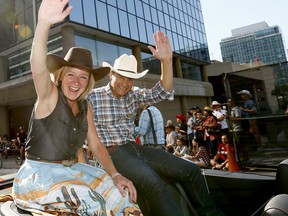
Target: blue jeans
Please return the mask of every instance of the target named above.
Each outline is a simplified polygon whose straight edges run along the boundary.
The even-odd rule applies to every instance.
[[[215,205],[207,190],[200,168],[195,164],[168,153],[163,150],[152,147],[140,146],[132,142],[128,143],[118,147],[115,151],[110,153],[112,159],[115,166],[118,171],[133,182],[137,190],[137,193],[145,197],[148,201],[150,207],[156,215],[174,216],[183,215],[180,207],[171,193],[167,190],[167,186],[163,178],[164,178],[179,182],[185,191],[188,198],[200,215],[223,215],[221,214],[215,214]]]

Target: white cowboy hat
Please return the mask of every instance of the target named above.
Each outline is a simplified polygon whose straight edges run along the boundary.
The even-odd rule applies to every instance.
[[[136,79],[143,77],[148,71],[148,69],[142,72],[141,73],[137,72],[137,62],[136,58],[132,55],[123,54],[118,58],[115,61],[113,66],[106,62],[103,62],[102,65],[104,67],[108,67],[113,71],[123,76],[131,78]]]
[[[250,96],[248,97],[252,97],[252,93],[251,95],[250,91],[246,90],[243,90],[237,93],[238,94],[244,94]]]
[[[212,104],[212,106],[217,106],[222,104],[218,103],[218,101],[213,101]]]

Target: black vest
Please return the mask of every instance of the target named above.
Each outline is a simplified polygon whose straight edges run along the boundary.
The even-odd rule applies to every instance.
[[[81,148],[87,136],[88,127],[87,118],[87,101],[85,100],[79,102],[79,112],[75,117],[67,101],[60,88],[59,89],[59,95],[57,104],[55,108],[52,113],[48,116],[42,119],[34,119],[35,106],[33,109],[29,125],[29,131],[27,140],[26,145],[26,150],[28,154],[39,159],[52,161],[55,160],[65,160],[77,157],[76,156],[76,151]]]

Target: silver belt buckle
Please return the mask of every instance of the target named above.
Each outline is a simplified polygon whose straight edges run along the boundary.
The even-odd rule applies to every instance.
[[[62,160],[62,164],[66,167],[70,167],[74,165],[74,159],[70,159],[72,160]]]

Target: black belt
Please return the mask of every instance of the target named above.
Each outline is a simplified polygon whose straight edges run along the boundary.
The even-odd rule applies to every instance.
[[[74,164],[78,162],[78,159],[74,159],[60,160],[48,160],[40,159],[34,156],[27,154],[26,153],[26,158],[30,160],[42,162],[51,163],[57,164],[61,164],[65,166],[70,167],[74,165]]]
[[[109,154],[110,154],[116,151],[119,147],[118,145],[112,145],[114,146],[110,146],[106,147],[107,150]]]

